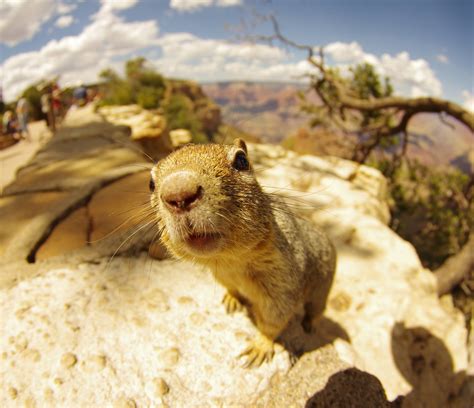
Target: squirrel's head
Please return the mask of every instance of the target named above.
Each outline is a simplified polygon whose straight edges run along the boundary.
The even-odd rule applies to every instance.
[[[150,184],[152,208],[156,211],[161,231],[161,239],[171,252],[180,257],[205,262],[214,257],[237,257],[243,255],[246,250],[250,250],[264,238],[266,221],[269,205],[267,197],[262,191],[255,177],[248,157],[246,143],[240,139],[236,139],[232,145],[209,144],[205,145],[187,145],[172,153],[152,167]]]

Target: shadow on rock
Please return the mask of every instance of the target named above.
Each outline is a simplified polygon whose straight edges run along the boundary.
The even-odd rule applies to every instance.
[[[279,342],[292,354],[297,357],[301,357],[304,353],[312,351],[332,343],[338,338],[346,341],[350,343],[350,338],[348,334],[342,326],[332,320],[325,317],[320,318],[314,325],[311,333],[305,333],[301,324],[301,319],[298,317],[292,320],[287,328],[283,333]]]
[[[305,404],[305,408],[344,408],[348,407],[355,408],[365,408],[394,407],[399,406],[395,403],[390,403],[387,399],[384,389],[380,381],[375,376],[352,367],[343,371],[338,372],[330,377],[324,389],[313,395]]]
[[[464,371],[455,373],[452,359],[449,351],[443,342],[424,327],[406,328],[403,323],[396,323],[392,330],[392,351],[395,363],[400,372],[413,387],[411,392],[407,395],[398,397],[396,401],[400,402],[402,407],[467,407],[473,400],[473,387],[474,377],[467,376]]]

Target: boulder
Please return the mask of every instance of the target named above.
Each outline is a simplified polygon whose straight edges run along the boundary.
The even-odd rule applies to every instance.
[[[134,188],[142,192],[143,215],[152,215],[147,209],[146,172],[117,175],[106,165],[131,164],[132,158],[143,165],[143,158],[129,147],[119,154],[121,147],[107,136],[112,154],[103,164],[102,130],[112,135],[118,129],[87,124],[85,112],[80,126],[72,126],[54,143],[48,144],[19,174],[8,195],[0,200],[11,227],[2,231],[3,242],[16,242],[16,256],[7,251],[2,254],[0,289],[0,314],[3,318],[0,339],[0,405],[97,406],[305,406],[310,407],[467,406],[471,403],[472,367],[468,367],[467,333],[461,313],[453,307],[449,297],[438,299],[433,274],[422,267],[414,248],[386,226],[389,219],[384,178],[377,171],[338,158],[301,156],[273,146],[249,145],[251,159],[261,184],[272,194],[282,194],[298,216],[327,230],[338,250],[337,273],[326,311],[310,335],[303,332],[298,315],[292,320],[279,341],[274,360],[256,369],[242,369],[238,355],[257,331],[244,312],[227,316],[221,303],[224,291],[202,267],[171,259],[157,245],[153,218],[106,237],[109,227],[98,226],[105,216],[103,210],[116,204],[119,212],[126,211],[113,191]],[[96,245],[61,249],[62,253],[28,265],[24,255],[39,248],[61,228],[65,238],[87,220],[91,220],[90,208],[96,216],[85,233],[103,239]],[[78,143],[77,150],[64,148],[64,143],[82,139],[93,151]],[[97,173],[77,164],[89,156],[89,166],[102,169]],[[60,222],[75,210],[79,211],[63,228]],[[67,160],[73,168],[65,174],[60,160]],[[30,235],[33,226],[44,234]],[[158,260],[151,259],[146,250],[155,239],[149,250]],[[86,191],[82,200],[73,194]],[[21,201],[24,210],[14,211]],[[45,184],[48,191],[37,191]],[[131,191],[131,202],[138,192]]]
[[[190,131],[186,129],[176,129],[170,131],[170,136],[171,142],[174,148],[193,142],[192,141],[192,136]]]
[[[93,107],[88,106],[69,113],[61,127],[49,141],[39,150],[31,161],[17,171],[15,182],[5,188],[0,199],[0,216],[2,220],[2,232],[0,236],[0,264],[4,262],[24,260],[34,261],[38,251],[43,258],[60,253],[65,250],[81,247],[87,243],[88,228],[84,211],[79,210],[87,205],[96,192],[114,182],[143,170],[147,163],[139,148],[129,138],[129,128],[122,126],[115,126],[105,121],[93,111]],[[40,250],[41,245],[50,237],[52,230],[56,249],[50,246]],[[76,211],[69,224],[59,226],[60,233],[53,228]]]
[[[166,118],[155,111],[146,110],[137,105],[130,105],[126,106],[107,106],[99,108],[99,112],[110,123],[118,125],[124,125],[130,127],[131,131],[131,139],[139,142],[145,151],[155,160],[172,151],[172,144],[167,127]]]

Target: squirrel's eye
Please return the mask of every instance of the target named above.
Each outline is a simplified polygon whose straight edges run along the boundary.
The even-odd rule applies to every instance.
[[[242,151],[238,151],[234,157],[233,166],[236,170],[242,171],[249,170],[250,166],[249,162],[244,152]]]
[[[149,185],[149,190],[152,192],[154,192],[155,188],[155,184],[153,180],[153,179],[150,178]]]

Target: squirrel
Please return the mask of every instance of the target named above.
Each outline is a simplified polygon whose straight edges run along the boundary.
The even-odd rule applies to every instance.
[[[151,206],[156,214],[163,244],[174,256],[208,266],[217,280],[228,290],[223,301],[228,314],[246,308],[250,318],[259,330],[259,334],[239,357],[245,356],[244,367],[256,367],[273,358],[275,341],[303,304],[305,313],[302,322],[303,330],[311,332],[313,322],[323,313],[332,283],[336,265],[336,251],[326,234],[295,216],[281,199],[264,192],[256,179],[248,157],[246,143],[237,138],[232,145],[209,144],[205,145],[185,145],[154,165],[150,178]]]

